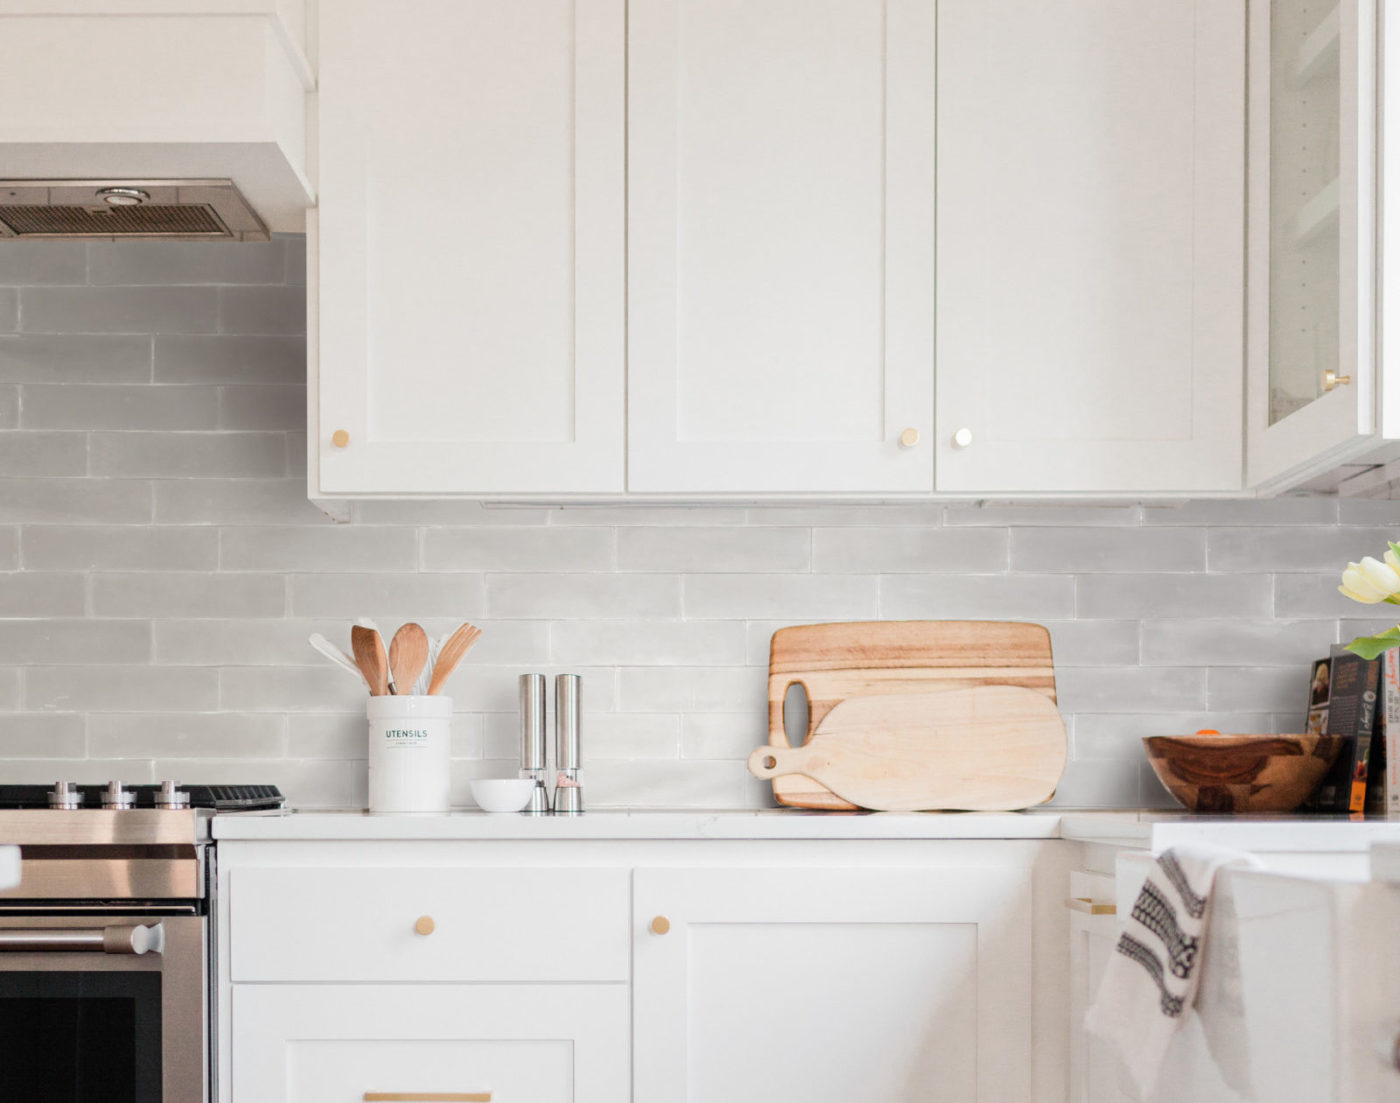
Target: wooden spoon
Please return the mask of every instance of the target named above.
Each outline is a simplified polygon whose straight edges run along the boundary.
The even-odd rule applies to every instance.
[[[355,662],[369,685],[371,695],[388,695],[389,665],[382,638],[376,630],[357,625],[352,628],[352,648]]]
[[[480,629],[468,623],[463,623],[444,643],[434,668],[428,691],[428,695],[437,695],[445,683],[467,652],[482,634]]]
[[[396,691],[410,694],[427,661],[429,652],[429,640],[423,628],[415,622],[408,622],[401,626],[394,635],[389,648],[388,659]]]

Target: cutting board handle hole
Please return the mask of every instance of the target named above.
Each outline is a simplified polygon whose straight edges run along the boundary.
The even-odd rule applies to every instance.
[[[799,747],[805,744],[810,736],[810,703],[806,687],[802,682],[793,682],[786,687],[783,703],[783,724],[785,739],[790,747]]]

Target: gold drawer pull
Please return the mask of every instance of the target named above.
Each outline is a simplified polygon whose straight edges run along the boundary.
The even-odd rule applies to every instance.
[[[1091,915],[1117,915],[1116,904],[1095,903],[1091,898],[1069,898],[1066,902],[1067,907],[1078,912]]]
[[[419,917],[414,924],[414,930],[418,935],[425,936],[432,934],[435,929],[435,922],[431,916],[425,915]]]
[[[669,932],[671,925],[669,919],[664,916],[658,915],[649,923],[649,928],[655,935],[663,935]]]
[[[447,1093],[431,1092],[365,1092],[363,1096],[364,1103],[491,1103],[492,1092]]]

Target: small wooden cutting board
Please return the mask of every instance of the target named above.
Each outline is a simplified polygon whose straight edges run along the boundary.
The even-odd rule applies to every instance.
[[[927,694],[899,694],[849,698],[831,709],[808,742],[797,748],[760,747],[749,757],[748,766],[754,776],[766,779],[799,773],[820,782],[837,796],[862,808],[885,811],[961,810],[1008,811],[1040,804],[1052,797],[1067,760],[1066,728],[1054,703],[1041,693],[1021,687],[999,685]]]
[[[795,682],[805,688],[809,703],[809,723],[804,738],[810,739],[827,715],[846,698],[899,694],[929,694],[979,686],[1008,685],[1031,689],[1054,703],[1056,691],[1050,635],[1045,627],[1030,622],[952,621],[873,621],[795,626],[774,631],[771,643],[769,685],[769,744],[780,749],[789,747],[783,719],[784,698]],[[773,778],[774,795],[781,804],[820,809],[852,809],[857,806],[806,775],[792,774]]]

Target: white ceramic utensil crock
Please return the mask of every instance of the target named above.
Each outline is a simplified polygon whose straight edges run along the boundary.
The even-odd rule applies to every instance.
[[[373,696],[368,699],[368,803],[370,812],[420,813],[449,811],[451,784],[451,734],[452,698],[443,696]]]

